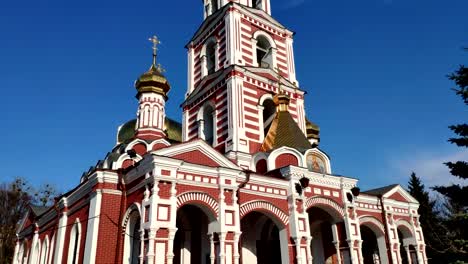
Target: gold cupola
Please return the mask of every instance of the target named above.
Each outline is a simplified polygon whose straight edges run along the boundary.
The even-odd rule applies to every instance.
[[[135,83],[135,87],[137,90],[137,99],[141,93],[152,92],[163,95],[167,100],[167,95],[170,89],[170,85],[168,81],[163,74],[162,75],[163,70],[160,65],[156,63],[157,51],[157,46],[160,42],[154,35],[150,40],[153,44],[153,62],[151,66],[148,71],[143,74],[137,79]]]

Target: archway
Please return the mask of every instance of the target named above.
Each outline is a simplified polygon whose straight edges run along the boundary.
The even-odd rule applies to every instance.
[[[190,204],[187,204],[178,209],[177,212],[176,224],[177,230],[174,241],[174,255],[173,264],[207,264],[211,263],[211,259],[215,258],[215,251],[217,251],[214,244],[216,238],[214,237],[216,224],[217,224],[215,216],[204,207]]]
[[[311,249],[314,264],[335,264],[342,263],[346,264],[351,263],[350,251],[346,241],[346,230],[341,215],[332,209],[314,206],[307,210],[308,214],[311,234],[312,238]]]
[[[141,217],[139,211],[136,209],[130,212],[125,229],[124,246],[124,255],[123,264],[135,264],[140,263],[140,259],[142,259],[141,252]]]
[[[400,254],[401,264],[417,264],[418,262],[417,255],[415,247],[412,243],[414,240],[414,238],[410,229],[410,228],[405,225],[399,225],[397,228],[397,232],[400,246],[399,250]]]
[[[255,211],[251,211],[241,219],[241,229],[242,233],[240,241],[241,253],[241,264],[277,264],[288,263],[288,259],[287,232],[283,224],[279,220],[261,212]]]
[[[385,239],[384,234],[379,230],[375,227],[367,223],[365,223],[360,225],[360,230],[362,242],[362,255],[364,264],[373,264],[388,263],[388,259],[386,250]]]

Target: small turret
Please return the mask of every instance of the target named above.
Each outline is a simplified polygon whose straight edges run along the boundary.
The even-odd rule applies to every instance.
[[[164,127],[165,113],[165,105],[170,87],[169,83],[162,73],[163,71],[160,65],[156,63],[157,53],[157,46],[160,42],[156,36],[149,39],[153,44],[153,61],[149,70],[140,76],[135,83],[135,88],[137,89],[137,93],[136,97],[139,101],[139,106],[136,127],[136,137],[148,140],[153,140],[165,137]]]

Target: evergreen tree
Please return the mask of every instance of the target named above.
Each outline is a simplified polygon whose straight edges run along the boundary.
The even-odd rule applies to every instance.
[[[426,246],[426,251],[428,259],[430,259],[430,263],[443,263],[444,258],[443,254],[446,248],[447,240],[445,227],[442,225],[442,221],[436,208],[436,201],[430,198],[428,191],[426,191],[424,185],[414,172],[412,172],[408,185],[408,191],[420,204],[418,211],[420,218],[420,223],[423,230]]]
[[[447,217],[445,224],[449,231],[448,234],[450,241],[449,247],[446,256],[448,261],[460,263],[468,263],[468,186],[464,186],[456,184],[446,186],[437,186],[432,188],[446,197]],[[468,68],[462,65],[452,74],[447,77],[454,82],[457,88],[453,89],[458,96],[460,96],[464,103],[468,106]],[[464,123],[455,125],[449,127],[456,136],[449,139],[449,142],[463,148],[468,148],[468,124]],[[445,163],[453,176],[463,179],[468,179],[468,161],[456,161]]]

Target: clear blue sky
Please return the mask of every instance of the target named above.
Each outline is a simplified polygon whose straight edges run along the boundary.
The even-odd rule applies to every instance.
[[[460,49],[468,44],[468,1],[464,0],[272,0],[272,16],[297,33],[294,42],[297,73],[302,89],[307,90],[306,107],[309,118],[321,126],[321,148],[331,156],[334,173],[360,178],[360,186],[364,189],[392,183],[405,184],[412,169],[430,185],[451,180],[441,163],[451,158],[468,159],[468,153],[449,145],[445,140],[450,134],[447,125],[466,120],[468,110],[450,90],[452,84],[445,77],[461,63],[468,64],[468,53]],[[22,1],[3,1],[0,5],[0,135],[3,141],[0,154],[1,165],[0,181],[10,180],[14,176],[23,176],[34,184],[53,183],[63,192],[78,183],[80,175],[114,147],[117,126],[135,116],[137,104],[133,82],[151,63],[151,49],[147,38],[156,33],[162,41],[159,60],[167,70],[166,74],[172,85],[167,113],[172,118],[181,119],[180,104],[186,89],[186,51],[184,47],[202,20],[202,1],[144,1],[89,1],[27,0]]]

